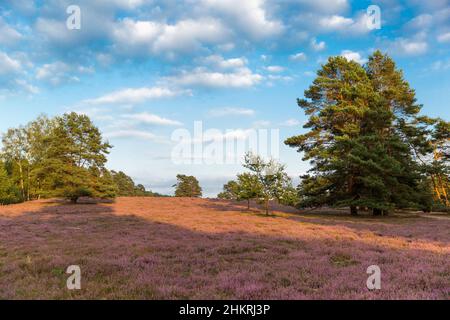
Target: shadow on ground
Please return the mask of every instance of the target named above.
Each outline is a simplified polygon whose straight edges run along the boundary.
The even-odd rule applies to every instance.
[[[326,237],[309,229],[313,225],[321,226],[320,221],[290,222],[294,231],[298,229],[298,235],[271,234],[271,224],[285,223],[289,220],[246,215],[230,212],[243,206],[213,201],[199,201],[212,213],[186,213],[201,221],[188,227],[179,225],[175,215],[170,216],[171,222],[160,222],[160,216],[152,215],[152,207],[142,209],[150,213],[144,217],[136,208],[127,208],[120,200],[115,204],[87,204],[73,205],[57,203],[42,203],[12,208],[0,208],[0,298],[13,299],[21,298],[30,299],[178,299],[350,299],[449,298],[448,278],[450,273],[448,256],[436,252],[407,248],[391,248],[381,246],[375,242],[370,244],[354,239]],[[383,272],[383,291],[371,292],[366,287],[366,268],[373,264],[379,265]],[[82,272],[82,290],[72,292],[66,288],[66,268],[70,265],[80,265]],[[230,219],[237,223],[242,220],[245,225],[237,231],[221,230],[219,216],[229,208]],[[200,206],[195,201],[192,206]]]

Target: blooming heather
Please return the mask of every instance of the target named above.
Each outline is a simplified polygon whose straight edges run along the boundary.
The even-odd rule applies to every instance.
[[[0,208],[0,298],[51,299],[264,299],[450,299],[450,218],[435,219],[410,215],[381,218],[344,216],[335,214],[290,213],[278,207],[273,216],[267,217],[257,211],[246,212],[246,204],[200,199],[174,198],[119,198],[114,204],[87,204],[73,205],[38,201]],[[67,290],[65,269],[70,265],[80,265],[82,274],[81,290]],[[369,291],[366,286],[366,268],[372,264],[381,267],[381,290]]]

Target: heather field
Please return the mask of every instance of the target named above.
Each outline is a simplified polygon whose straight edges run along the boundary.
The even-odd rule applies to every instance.
[[[450,219],[448,215],[426,217],[418,214],[398,214],[387,217],[351,217],[343,212],[296,212],[279,208],[270,218],[256,210],[246,211],[245,204],[214,200],[178,198],[119,198],[113,203],[73,205],[48,201],[37,201],[16,205],[0,207],[0,299],[288,299],[450,299]],[[67,290],[65,269],[70,265],[80,265],[82,274],[82,290]],[[379,265],[382,273],[382,290],[370,291],[366,288],[366,268],[371,265]]]

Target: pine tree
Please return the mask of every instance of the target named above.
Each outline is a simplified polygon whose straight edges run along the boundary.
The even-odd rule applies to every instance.
[[[350,152],[355,147],[355,139],[361,134],[361,123],[369,107],[367,102],[373,95],[370,82],[364,69],[357,62],[349,61],[342,57],[331,57],[317,74],[318,75],[309,89],[305,91],[305,99],[299,99],[298,104],[310,118],[305,128],[311,129],[308,133],[287,139],[285,143],[296,148],[305,154],[304,160],[310,160],[313,166],[310,172],[314,174],[306,176],[300,190],[303,202],[299,205],[349,205],[355,215],[357,203],[360,199],[359,183],[357,179],[361,165],[358,161],[358,157]]]
[[[198,180],[193,176],[190,176],[179,174],[175,177],[177,178],[177,182],[174,186],[172,186],[176,188],[175,192],[175,196],[178,197],[201,197],[202,195],[202,189],[199,184]]]
[[[304,127],[311,130],[305,134],[287,139],[285,143],[305,153],[304,160],[310,160],[312,167],[309,174],[304,176],[299,191],[302,206],[349,206],[352,214],[357,214],[358,207],[367,207],[372,209],[375,215],[388,212],[395,207],[421,207],[424,194],[421,185],[422,178],[419,166],[413,156],[411,145],[420,153],[427,152],[427,140],[422,138],[425,129],[419,126],[421,120],[418,114],[420,107],[416,103],[415,95],[390,58],[376,51],[365,67],[341,57],[333,57],[318,71],[317,76],[310,88],[305,91],[305,99],[298,100],[299,105],[309,117],[309,122]]]
[[[111,172],[114,183],[117,187],[118,193],[117,191],[118,196],[123,197],[125,197],[134,196],[136,187],[134,182],[131,177],[127,176],[126,174],[121,171],[117,172],[113,171]]]
[[[44,178],[43,184],[44,184],[47,196],[60,196],[65,197],[75,203],[80,197],[97,195],[103,196],[94,192],[99,183],[99,176],[94,173],[103,170],[106,162],[106,155],[111,147],[108,143],[103,142],[100,131],[95,127],[87,116],[74,113],[69,113],[55,119],[56,123],[49,136],[49,146],[45,157],[42,161],[43,164],[41,174]]]
[[[450,132],[450,123],[441,119],[435,119],[433,128],[430,133],[431,137],[431,143],[433,150],[430,164],[427,168],[427,172],[431,181],[431,186],[433,191],[433,195],[435,200],[450,209]]]

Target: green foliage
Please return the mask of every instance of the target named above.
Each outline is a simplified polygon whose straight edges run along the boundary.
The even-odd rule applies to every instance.
[[[122,197],[143,196],[162,196],[160,195],[146,190],[144,186],[141,184],[136,185],[132,178],[127,175],[121,171],[117,172],[111,171],[112,178],[117,190],[117,195]]]
[[[228,181],[223,187],[223,192],[219,193],[217,197],[220,199],[231,200],[238,200],[239,196],[239,186],[237,182],[235,181]]]
[[[279,201],[284,198],[285,190],[291,187],[291,180],[285,172],[285,166],[278,163],[272,159],[266,161],[261,157],[248,152],[244,159],[244,167],[250,170],[256,182],[257,189],[253,189],[263,198],[266,214],[269,214],[269,204],[270,200],[275,199]]]
[[[100,131],[96,128],[87,116],[71,113],[55,118],[55,124],[50,133],[50,137],[49,146],[46,154],[42,160],[44,167],[40,170],[45,172],[45,180],[42,182],[49,188],[47,189],[48,195],[59,197],[65,197],[73,202],[77,202],[77,197],[94,195],[94,189],[97,191],[95,195],[99,197],[106,196],[100,192],[101,188],[98,188],[101,183],[98,172],[104,170],[104,166],[107,160],[106,157],[111,147],[108,143],[103,142]]]
[[[418,116],[421,106],[416,103],[415,93],[404,79],[401,71],[397,70],[393,60],[377,51],[370,57],[368,62],[364,67],[353,61],[349,61],[342,57],[331,57],[325,65],[317,73],[317,77],[305,92],[305,99],[299,99],[298,104],[310,118],[304,128],[309,129],[307,133],[287,139],[286,144],[297,149],[304,154],[304,160],[309,160],[313,164],[309,174],[304,176],[299,188],[300,206],[350,206],[352,214],[357,214],[357,207],[373,208],[374,214],[385,213],[394,208],[414,207],[423,209],[429,202],[429,194],[423,188],[424,175],[415,158],[430,153],[430,144],[426,137],[430,119]]]
[[[247,200],[247,208],[250,209],[250,200],[255,199],[260,199],[263,195],[262,191],[262,187],[256,175],[248,173],[237,174],[237,200]]]
[[[127,176],[126,174],[121,171],[118,172],[112,171],[111,172],[113,180],[117,187],[118,191],[118,196],[134,196],[136,187],[134,182],[131,177]]]
[[[147,190],[141,185],[135,186],[133,180],[122,172],[117,173],[108,171],[105,166],[111,145],[103,140],[100,132],[87,116],[70,113],[50,119],[45,116],[41,116],[24,127],[8,129],[2,140],[3,144],[1,156],[5,163],[1,165],[2,175],[2,203],[9,203],[46,197],[63,197],[75,202],[81,197],[110,198],[129,195],[150,196],[157,195]]]
[[[92,196],[97,198],[110,199],[115,198],[118,194],[118,188],[115,183],[111,172],[104,168],[100,170],[96,169],[92,169],[92,174],[96,177],[93,184],[92,189]]]
[[[278,200],[280,204],[284,204],[283,205],[295,207],[299,202],[298,190],[291,185],[287,185],[283,190],[283,192],[281,195]]]
[[[254,199],[263,200],[267,215],[269,212],[269,204],[270,200],[276,200],[280,203],[285,205],[294,206],[298,201],[298,197],[297,192],[292,185],[291,180],[285,172],[285,167],[274,160],[265,161],[262,157],[247,152],[244,159],[244,167],[251,171],[237,175],[237,181],[230,181],[223,186],[224,191],[218,194],[218,198],[232,200],[246,200],[248,205],[248,209],[250,209],[250,200]]]
[[[256,176],[249,173],[237,174],[237,181],[230,181],[223,186],[223,192],[218,194],[218,198],[222,199],[242,201],[242,200],[246,200],[248,205],[248,209],[250,209],[250,200],[258,198],[262,196],[261,187],[258,180]]]
[[[22,201],[21,195],[19,190],[9,176],[5,168],[3,163],[0,162],[0,205],[5,205],[10,204],[17,203]]]
[[[92,190],[89,189],[81,186],[77,186],[79,187],[64,187],[60,193],[59,194],[64,196],[65,198],[70,200],[71,202],[76,203],[80,197],[91,197],[93,194]]]
[[[176,178],[177,178],[177,183],[172,187],[175,187],[175,196],[178,197],[201,197],[202,195],[202,189],[199,184],[198,180],[193,176],[189,176],[180,174],[178,174]]]

